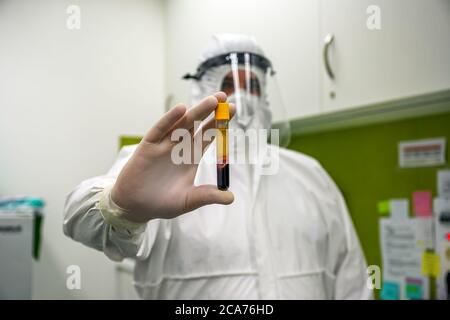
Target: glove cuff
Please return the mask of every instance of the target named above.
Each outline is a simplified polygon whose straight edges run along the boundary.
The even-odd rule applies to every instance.
[[[124,209],[115,204],[111,197],[111,193],[113,186],[112,185],[105,188],[101,193],[100,199],[98,203],[98,208],[102,216],[106,223],[112,226],[117,229],[124,230],[128,231],[128,233],[136,233],[143,232],[146,226],[146,223],[141,223],[133,222],[128,220],[123,216],[127,209]]]

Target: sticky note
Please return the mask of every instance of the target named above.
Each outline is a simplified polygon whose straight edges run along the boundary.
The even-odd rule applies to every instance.
[[[397,283],[389,281],[384,281],[383,283],[382,290],[380,296],[382,300],[399,300],[400,296],[400,293],[399,286]]]
[[[413,201],[413,210],[416,216],[419,217],[432,217],[432,195],[430,191],[417,191],[412,193]]]
[[[391,217],[394,219],[407,219],[409,216],[409,203],[407,199],[391,199],[389,202],[389,206]]]
[[[422,257],[422,275],[427,276],[432,276],[436,278],[440,277],[440,257],[436,253],[428,251],[424,251]]]
[[[416,300],[424,299],[423,298],[423,286],[422,281],[421,279],[413,278],[406,278],[406,286],[405,290],[407,299]]]
[[[390,211],[390,202],[387,200],[383,201],[380,201],[377,206],[378,206],[378,212],[382,215],[388,215]]]

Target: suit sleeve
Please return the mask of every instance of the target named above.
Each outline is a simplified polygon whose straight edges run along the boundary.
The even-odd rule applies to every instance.
[[[133,150],[126,146],[120,153],[118,158],[113,166],[106,175],[96,177],[86,180],[81,183],[67,196],[64,211],[64,215],[63,230],[66,236],[91,248],[103,251],[106,256],[114,261],[120,261],[127,258],[145,259],[149,254],[152,246],[155,240],[158,227],[158,220],[153,220],[132,231],[119,229],[105,222],[105,221],[98,207],[102,191],[114,184],[120,171],[131,156]]]

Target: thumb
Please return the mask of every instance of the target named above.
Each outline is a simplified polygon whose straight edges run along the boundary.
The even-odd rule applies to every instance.
[[[199,186],[192,186],[188,192],[186,196],[185,207],[185,212],[191,211],[203,206],[213,204],[218,204],[227,205],[231,204],[234,200],[234,196],[232,192],[228,191],[222,191],[216,188],[218,186],[210,185],[203,185]]]

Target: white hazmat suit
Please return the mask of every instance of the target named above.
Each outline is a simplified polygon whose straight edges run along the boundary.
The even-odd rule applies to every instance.
[[[369,299],[372,295],[366,284],[366,263],[342,195],[332,180],[316,160],[302,154],[274,146],[268,146],[279,153],[279,172],[273,175],[260,175],[259,165],[238,164],[230,166],[230,190],[235,194],[235,200],[230,206],[210,205],[169,220],[155,219],[131,233],[117,231],[103,220],[98,204],[103,190],[112,186],[125,163],[135,150],[135,146],[129,146],[122,149],[116,162],[107,174],[84,181],[68,196],[65,209],[64,230],[66,235],[88,246],[103,251],[110,259],[118,261],[126,257],[135,258],[134,284],[140,296],[146,299]],[[245,51],[263,54],[252,38],[235,35],[220,35],[214,37],[202,59],[232,51]],[[221,79],[213,79],[218,70],[212,70],[193,86],[193,99],[197,100],[215,91],[220,84]],[[194,184],[216,184],[216,166],[201,160]],[[212,144],[206,152],[214,154],[216,148]]]

